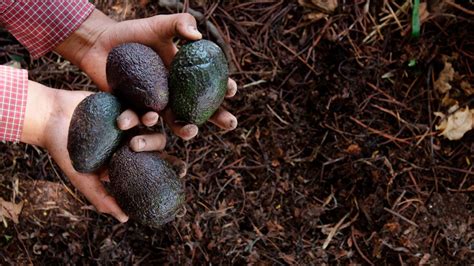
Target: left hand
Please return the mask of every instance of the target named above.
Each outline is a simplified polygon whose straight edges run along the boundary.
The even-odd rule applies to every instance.
[[[95,10],[75,32],[58,46],[55,50],[67,59],[87,73],[102,91],[110,91],[106,78],[105,69],[108,53],[114,47],[122,43],[135,42],[149,46],[157,52],[168,68],[178,49],[173,42],[173,37],[179,37],[189,40],[197,40],[203,38],[197,29],[195,18],[189,14],[160,15],[149,18],[117,22],[109,18],[98,10]],[[175,122],[174,116],[169,109],[165,109],[162,113],[164,119],[174,133],[185,140],[193,138],[198,132],[198,127],[192,124],[182,125]],[[233,130],[237,125],[237,119],[233,115],[221,107],[209,120],[223,130]],[[126,125],[122,124],[121,127],[134,126],[140,120],[134,112],[130,111],[124,113],[121,117]],[[154,125],[158,120],[158,115],[152,111],[141,118],[141,122],[148,126]],[[237,88],[236,82],[229,78],[227,96],[231,97],[235,95]],[[147,142],[147,136],[141,136],[143,141]]]
[[[67,147],[69,124],[75,108],[84,98],[91,94],[91,92],[58,90],[52,89],[35,82],[29,81],[28,88],[28,95],[22,132],[20,140],[22,142],[35,145],[46,148],[53,159],[76,188],[94,205],[98,212],[110,214],[121,222],[126,222],[129,218],[121,209],[118,205],[114,197],[109,194],[102,183],[100,179],[108,179],[107,171],[103,171],[85,174],[77,172],[72,166]]]

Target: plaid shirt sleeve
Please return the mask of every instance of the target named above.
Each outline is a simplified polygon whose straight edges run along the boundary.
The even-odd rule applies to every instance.
[[[26,70],[18,69],[1,65],[0,66],[0,141],[19,141],[22,131],[24,119],[27,99],[28,79],[28,75]]]
[[[51,50],[68,37],[72,32],[76,30],[91,13],[94,9],[94,6],[86,0],[0,0],[0,24],[4,26],[7,30],[15,36],[15,38],[27,48],[34,59],[38,58]]]

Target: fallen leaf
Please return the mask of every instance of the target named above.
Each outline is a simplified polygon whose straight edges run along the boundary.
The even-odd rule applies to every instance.
[[[326,15],[328,14],[326,14],[319,12],[312,12],[307,14],[303,17],[307,20],[312,20],[314,22],[322,19],[328,16]]]
[[[451,63],[446,60],[445,58],[445,62],[443,70],[439,73],[439,78],[435,81],[434,86],[436,90],[443,94],[447,93],[452,87],[449,83],[449,82],[453,80],[455,71]]]
[[[2,220],[6,217],[10,219],[16,224],[20,223],[19,222],[18,218],[20,214],[23,207],[24,202],[22,201],[18,204],[7,201],[0,197],[0,216]]]
[[[445,94],[445,95],[441,101],[442,106],[446,106],[445,107],[457,105],[459,104],[457,100],[453,99],[449,96],[449,93]]]
[[[469,96],[474,94],[474,89],[469,82],[465,81],[461,81],[460,86],[463,91]]]
[[[311,2],[318,8],[323,11],[327,13],[332,13],[336,9],[338,5],[338,1],[336,0],[312,0]]]
[[[421,2],[419,8],[420,6],[420,19],[421,23],[425,22],[429,16],[430,14],[427,8],[427,3],[425,2]]]
[[[361,149],[359,145],[357,144],[351,144],[346,148],[346,152],[352,155],[359,155],[361,153]]]
[[[474,110],[471,110],[467,107],[463,109],[457,109],[459,108],[456,104],[447,111],[451,114],[447,117],[443,114],[435,111],[435,115],[441,117],[442,121],[436,128],[437,130],[441,130],[441,134],[445,137],[450,140],[458,140],[462,138],[464,134],[473,128],[474,120]]]
[[[336,0],[298,0],[298,3],[303,7],[304,7],[312,9],[316,9],[328,14],[333,13],[338,6],[338,1]]]

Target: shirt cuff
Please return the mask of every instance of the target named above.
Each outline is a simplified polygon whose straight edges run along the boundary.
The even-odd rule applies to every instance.
[[[0,66],[0,141],[11,141],[15,142],[20,140],[24,121],[27,101],[28,81],[28,74],[26,70],[18,69],[1,65]]]
[[[94,6],[86,0],[74,1],[63,1],[43,0],[41,1],[16,1],[8,6],[0,16],[0,23],[21,43],[28,49],[33,59],[37,59],[48,52],[52,50],[78,28],[94,9]]]

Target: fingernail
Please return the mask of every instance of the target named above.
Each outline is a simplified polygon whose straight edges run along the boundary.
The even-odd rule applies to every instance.
[[[128,221],[129,217],[127,215],[123,214],[116,214],[115,216],[118,221],[119,219],[119,222],[124,223]]]
[[[233,118],[229,120],[228,126],[229,130],[232,130],[236,128],[238,123],[236,118]]]
[[[143,138],[136,138],[132,141],[134,141],[135,145],[134,145],[136,150],[134,151],[142,151],[145,147],[146,142],[145,141]]]
[[[228,89],[226,97],[227,95],[227,97],[231,97],[235,96],[236,92],[237,94],[237,89],[236,85],[230,85],[232,86]]]
[[[138,141],[138,148],[139,150],[143,150],[145,147],[145,140],[143,138],[139,138]]]
[[[185,140],[189,140],[196,136],[198,132],[198,129],[196,125],[190,124],[183,127],[182,126],[181,132],[183,136],[184,134],[183,139]]]
[[[196,26],[192,25],[189,25],[188,27],[188,31],[192,34],[197,34],[201,35],[201,33],[197,30]]]
[[[119,128],[124,129],[128,128],[128,127],[130,123],[130,119],[127,117],[118,117],[117,119],[117,123],[119,127]]]

